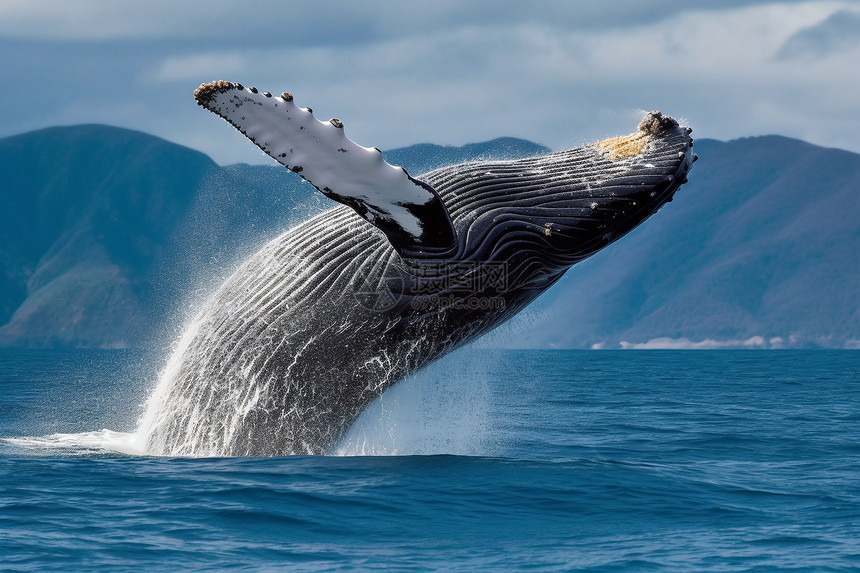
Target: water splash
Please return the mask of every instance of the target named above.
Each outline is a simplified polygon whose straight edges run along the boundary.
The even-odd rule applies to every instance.
[[[98,431],[75,433],[60,433],[43,436],[4,438],[2,441],[18,453],[24,453],[32,455],[69,456],[79,456],[113,454],[121,454],[135,456],[146,455],[144,444],[136,433],[117,432],[106,429]]]
[[[491,407],[493,400],[486,354],[472,346],[454,352],[442,359],[405,379],[388,390],[362,413],[332,453],[339,456],[396,455],[426,455],[443,454],[481,456],[492,455],[495,432]]]
[[[170,444],[159,442],[153,445],[151,442],[158,426],[168,408],[178,408],[184,410],[191,408],[192,404],[168,404],[171,387],[178,373],[183,357],[188,350],[201,325],[200,314],[199,316],[191,321],[172,350],[171,357],[159,377],[157,385],[148,398],[144,414],[140,420],[135,434],[139,436],[140,440],[147,452],[157,454],[161,452],[169,451]]]

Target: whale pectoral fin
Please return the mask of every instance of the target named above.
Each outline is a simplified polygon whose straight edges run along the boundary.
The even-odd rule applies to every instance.
[[[301,108],[295,105],[289,92],[277,96],[235,83],[219,81],[201,85],[194,93],[198,104],[225,119],[275,160],[298,174],[331,199],[350,206],[362,217],[381,230],[401,256],[421,258],[452,255],[457,250],[457,238],[447,209],[436,191],[429,185],[412,177],[402,168],[387,164],[378,148],[364,148],[345,137],[342,123],[337,118],[323,123],[314,117],[310,108]]]

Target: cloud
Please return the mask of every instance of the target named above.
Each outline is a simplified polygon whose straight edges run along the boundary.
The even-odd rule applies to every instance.
[[[785,42],[776,55],[776,59],[799,59],[803,58],[814,59],[848,50],[856,50],[860,45],[860,12],[845,10],[839,10],[818,24],[803,29],[795,33]]]
[[[264,46],[271,43],[305,44],[337,38],[339,44],[365,38],[375,29],[367,23],[371,19],[362,3],[349,2],[309,3],[277,3],[261,0],[246,0],[242,2],[191,0],[176,2],[169,0],[149,0],[145,2],[117,2],[113,0],[82,0],[74,2],[59,0],[42,0],[35,2],[24,0],[7,0],[0,4],[0,37],[33,40],[102,42],[112,41],[171,40],[216,46],[239,42],[255,46]]]
[[[666,337],[656,338],[650,340],[644,343],[632,343],[625,341],[620,341],[620,346],[624,349],[666,349],[681,350],[704,349],[749,348],[767,348],[767,344],[764,338],[760,336],[755,336],[745,340],[717,340],[707,339],[697,342],[692,341],[686,338],[681,338],[675,339]]]
[[[774,58],[791,38],[858,3],[845,1],[683,3],[675,1],[619,1],[610,11],[603,3],[547,2],[525,8],[522,3],[444,0],[419,5],[389,2],[332,2],[297,7],[250,0],[242,4],[193,0],[175,4],[160,0],[114,8],[114,1],[12,2],[0,4],[0,59],[4,78],[21,88],[0,93],[0,106],[17,112],[4,123],[4,135],[57,123],[99,121],[141,129],[184,144],[198,146],[221,163],[269,161],[250,144],[226,135],[224,126],[199,112],[189,94],[201,82],[227,78],[274,92],[289,91],[324,119],[335,115],[346,122],[348,136],[363,145],[391,148],[426,141],[443,144],[460,144],[509,135],[527,138],[557,149],[634,130],[642,110],[656,108],[692,123],[696,136],[725,139],[773,132],[860,152],[860,105],[853,96],[860,88],[856,64],[860,50],[831,51],[812,61]],[[52,96],[63,85],[64,98]]]
[[[237,80],[271,91],[288,90],[325,116],[345,118],[351,137],[363,144],[388,148],[423,141],[454,145],[508,134],[528,138],[558,149],[633,130],[643,109],[658,108],[691,121],[698,135],[726,138],[765,133],[781,133],[846,146],[857,139],[841,117],[857,105],[852,95],[860,87],[856,74],[844,73],[848,58],[801,67],[773,61],[773,56],[787,40],[811,22],[824,20],[842,4],[812,2],[792,5],[771,4],[721,12],[687,11],[621,29],[559,29],[553,21],[492,21],[480,27],[462,25],[445,28],[426,26],[419,35],[389,37],[346,49],[335,46],[273,46],[224,54],[224,70],[235,70],[239,61],[245,62]],[[194,84],[230,74],[197,74],[203,61],[211,69],[218,68],[218,53],[206,53],[164,63],[157,76]],[[835,75],[843,90],[821,90],[819,85],[832,85]],[[818,109],[815,120],[800,108]],[[835,139],[833,128],[845,130]],[[827,111],[830,121],[818,123]]]
[[[265,0],[245,0],[241,3],[221,0],[153,0],[131,3],[108,0],[79,0],[72,2],[61,0],[5,0],[0,6],[0,37],[36,39],[90,41],[141,39],[168,39],[217,42],[242,42],[249,46],[280,45],[343,45],[385,38],[415,36],[416,34],[460,27],[530,25],[541,21],[562,30],[577,31],[614,29],[646,25],[670,19],[689,10],[719,12],[752,6],[773,4],[775,0],[723,0],[719,2],[692,2],[676,0],[617,0],[610,6],[593,2],[538,2],[527,6],[518,0],[438,0],[421,3],[407,3],[394,0],[332,0],[313,3],[276,3]],[[779,4],[799,3],[804,0],[783,1]]]
[[[183,56],[170,56],[163,60],[148,76],[151,81],[160,82],[192,81],[199,78],[220,77],[226,74],[238,74],[248,68],[248,63],[245,57],[236,53],[206,53]]]

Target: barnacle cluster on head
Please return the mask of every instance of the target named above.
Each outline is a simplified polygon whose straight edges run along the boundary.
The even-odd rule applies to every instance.
[[[678,122],[671,117],[663,114],[659,110],[654,110],[646,115],[640,123],[638,127],[639,132],[651,135],[657,135],[662,131],[678,127]]]

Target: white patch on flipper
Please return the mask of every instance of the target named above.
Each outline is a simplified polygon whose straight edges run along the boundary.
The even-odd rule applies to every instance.
[[[424,205],[431,202],[436,196],[432,190],[412,180],[402,168],[393,166],[385,162],[379,149],[360,146],[347,138],[342,127],[337,127],[334,122],[323,122],[316,119],[311,112],[282,97],[270,96],[243,87],[215,93],[205,106],[231,123],[276,161],[295,171],[323,192],[328,189],[340,196],[353,198],[369,205],[400,225],[403,229],[416,237],[422,236],[423,223],[407,209],[407,205]]]

